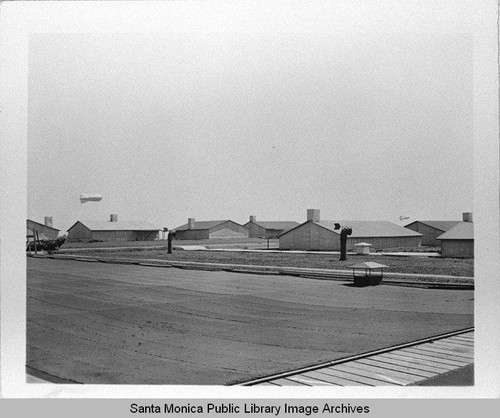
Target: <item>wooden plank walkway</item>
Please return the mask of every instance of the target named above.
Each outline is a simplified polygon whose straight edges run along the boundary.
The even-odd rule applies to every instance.
[[[369,355],[357,359],[315,369],[268,378],[249,385],[284,386],[406,386],[474,363],[474,330],[464,333],[430,341],[377,354]]]

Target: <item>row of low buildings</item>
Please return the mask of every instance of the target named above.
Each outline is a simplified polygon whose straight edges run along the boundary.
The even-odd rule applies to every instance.
[[[464,212],[462,221],[414,221],[405,227],[422,234],[422,245],[427,246],[441,246],[441,255],[444,257],[457,257],[470,258],[474,257],[474,226],[471,212]]]
[[[470,258],[474,257],[474,229],[472,219],[472,213],[463,213],[463,221],[416,221],[404,227],[387,221],[343,221],[321,220],[319,210],[308,210],[306,222],[286,231],[279,236],[279,248],[285,250],[340,250],[340,238],[341,230],[338,225],[347,226],[352,229],[351,235],[347,237],[347,249],[352,250],[357,246],[369,246],[375,250],[380,250],[398,248],[414,248],[422,245],[429,246],[441,246],[441,256]]]
[[[340,239],[341,227],[347,226],[353,231],[347,238],[347,250],[352,250],[357,246],[367,246],[376,251],[395,248],[412,248],[422,246],[441,246],[442,255],[448,257],[473,257],[474,247],[472,213],[463,213],[463,221],[415,221],[404,227],[388,221],[355,221],[321,220],[319,209],[308,209],[306,222],[301,223],[290,221],[257,221],[256,216],[250,216],[250,221],[242,225],[231,220],[197,221],[193,218],[189,218],[187,223],[175,228],[177,240],[193,240],[242,238],[279,238],[279,249],[287,250],[340,251]],[[166,228],[161,229],[151,223],[142,221],[118,221],[118,215],[111,215],[109,221],[78,221],[68,229],[67,242],[124,241],[148,241],[165,238]],[[27,224],[27,235],[32,235],[34,230],[43,235],[40,239],[54,239],[60,232],[52,226],[52,218],[46,216],[44,225],[28,219]]]
[[[251,216],[249,222],[244,225],[229,220],[197,221],[193,218],[188,218],[188,222],[174,229],[176,233],[176,239],[181,240],[229,239],[240,238],[277,238],[279,234],[299,224],[298,222],[257,222],[255,216]],[[68,229],[67,240],[71,242],[106,241],[147,241],[165,238],[167,228],[161,229],[151,223],[142,221],[118,221],[118,215],[110,215],[110,221],[78,221]]]
[[[352,233],[347,238],[347,250],[353,250],[356,244],[364,243],[368,244],[375,250],[407,247],[405,248],[417,247],[421,245],[421,234],[388,221],[362,221],[322,220],[318,209],[308,209],[307,214],[307,221],[285,232],[279,236],[279,243],[280,249],[289,250],[336,251],[340,250],[340,236],[342,227],[348,227],[352,229]]]

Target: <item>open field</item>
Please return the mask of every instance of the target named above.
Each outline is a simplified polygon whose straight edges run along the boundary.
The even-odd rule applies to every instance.
[[[308,280],[289,276],[262,276],[253,274],[201,271],[76,261],[27,258],[27,370],[67,381],[86,383],[145,384],[229,384],[408,342],[473,326],[474,292],[466,290],[423,289],[391,286],[355,288],[349,282]]]
[[[474,264],[473,259],[463,259],[415,256],[407,257],[379,255],[349,255],[347,261],[339,261],[339,254],[301,253],[248,252],[234,251],[189,251],[175,250],[169,255],[165,249],[144,249],[130,249],[116,250],[111,253],[105,250],[84,251],[86,256],[104,256],[109,253],[113,257],[124,257],[198,262],[271,266],[284,267],[316,268],[320,269],[349,270],[349,266],[361,261],[373,261],[389,266],[385,271],[390,272],[414,274],[447,275],[465,277],[474,277]]]

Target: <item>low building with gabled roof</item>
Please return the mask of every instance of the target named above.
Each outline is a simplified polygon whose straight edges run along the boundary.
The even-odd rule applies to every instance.
[[[299,225],[299,223],[295,221],[257,221],[255,216],[250,216],[250,220],[244,225],[249,231],[249,238],[277,238],[281,234]]]
[[[459,221],[422,221],[418,220],[404,226],[414,231],[422,234],[422,245],[427,246],[438,246],[441,244],[437,239],[437,237],[450,229],[461,222]]]
[[[320,220],[319,209],[308,210],[308,217],[306,222],[279,235],[279,248],[285,250],[340,251],[340,235],[342,227],[350,227],[353,231],[347,238],[347,250],[353,250],[355,245],[362,242],[370,244],[374,250],[406,247],[411,248],[420,246],[422,234],[413,231],[388,221],[342,221]]]
[[[474,226],[472,222],[468,221],[466,222],[460,222],[443,234],[436,238],[441,242],[441,257],[472,258],[474,257]]]
[[[28,219],[27,222],[27,228],[26,237],[33,237],[35,230],[38,235],[38,238],[42,240],[52,240],[57,238],[59,234],[60,230],[53,227],[52,217],[45,217],[44,224]]]
[[[160,228],[146,221],[118,221],[117,215],[111,215],[110,221],[84,220],[78,221],[69,228],[67,242],[79,242],[100,241],[104,242],[137,241],[152,241],[158,239]]]
[[[247,228],[233,221],[229,220],[200,221],[196,221],[195,218],[188,218],[188,223],[187,223],[175,228],[176,234],[176,239],[181,240],[192,240],[213,239],[217,238],[221,239],[238,238],[248,238],[249,232]]]

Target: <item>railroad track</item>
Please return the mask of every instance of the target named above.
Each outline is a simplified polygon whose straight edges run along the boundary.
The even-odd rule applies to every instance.
[[[247,381],[237,384],[243,386],[392,386],[408,386],[439,375],[462,368],[474,362],[474,328],[470,328],[384,349],[358,355],[322,364]]]

